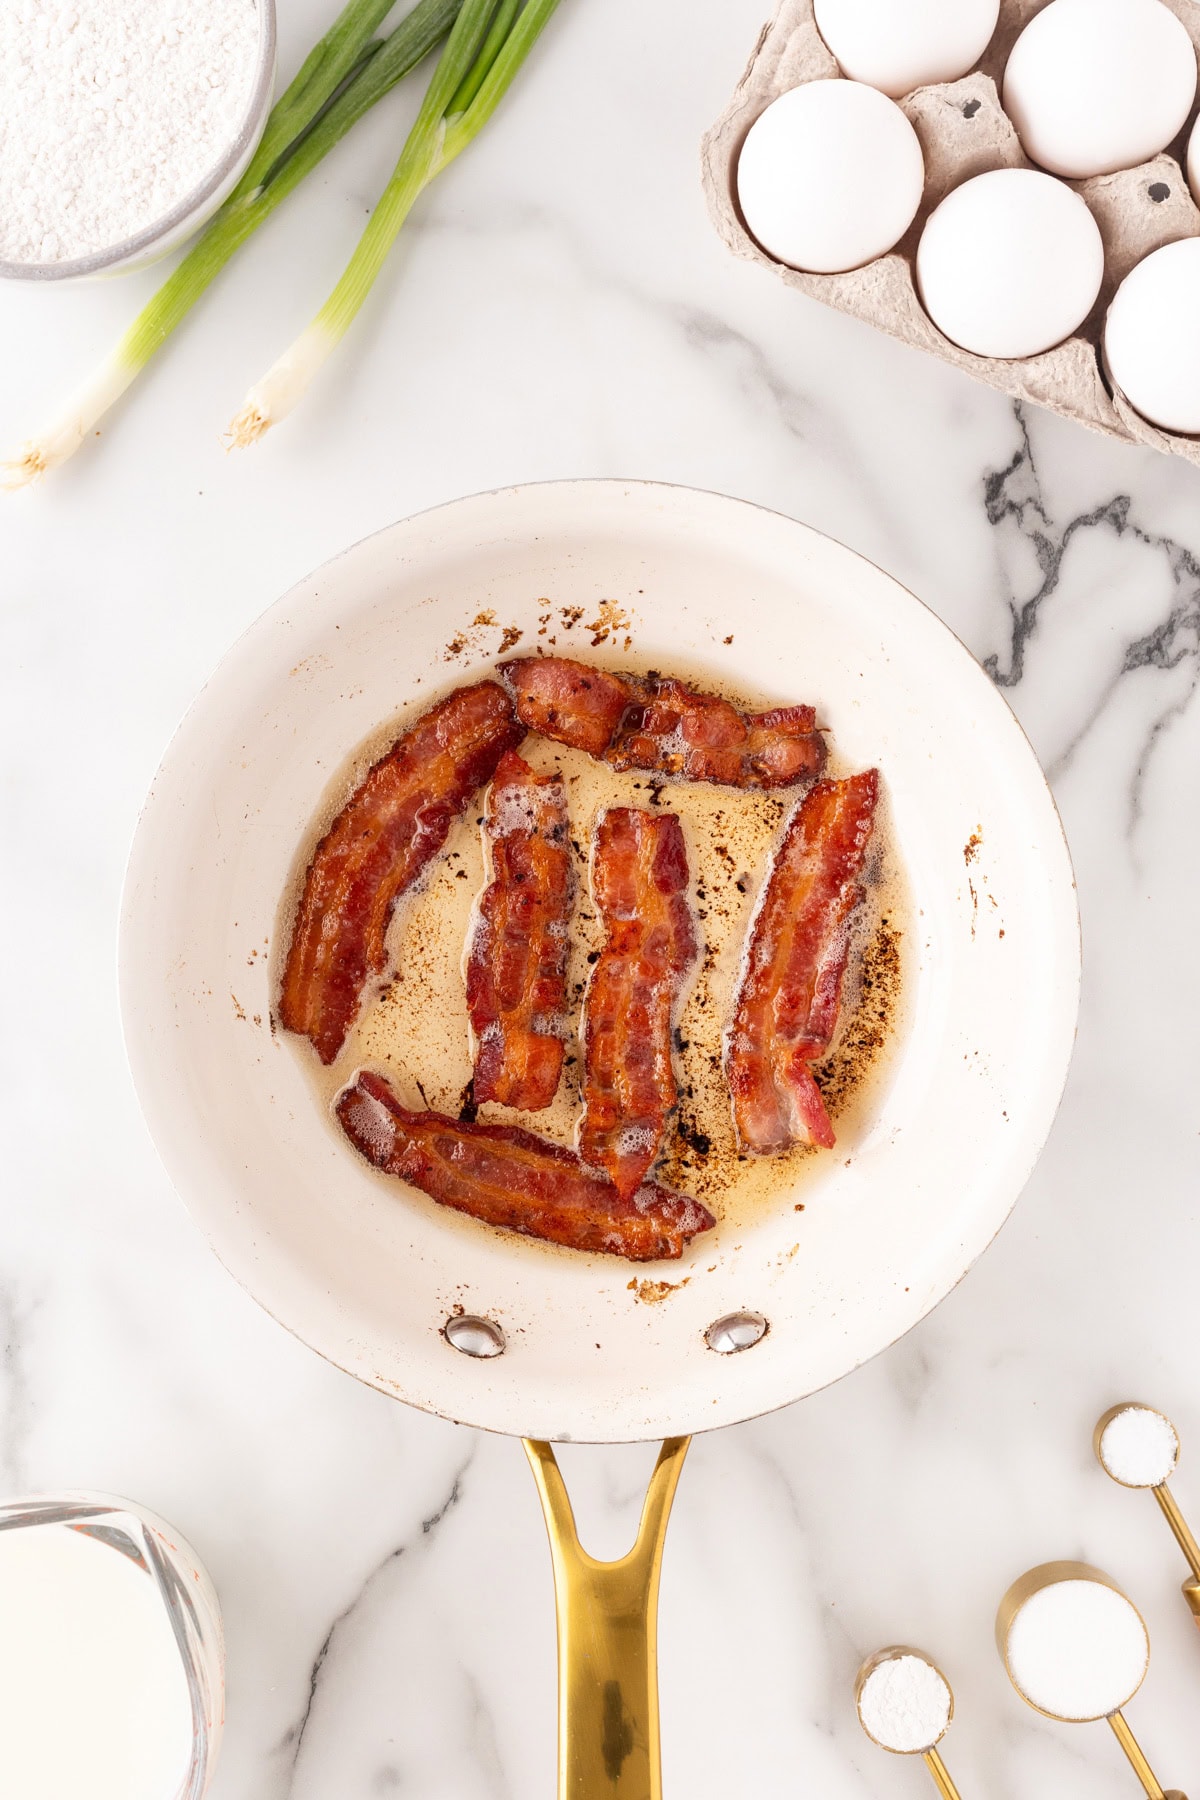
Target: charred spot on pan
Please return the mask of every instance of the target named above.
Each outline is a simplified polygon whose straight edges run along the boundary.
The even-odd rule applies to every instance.
[[[628,1282],[627,1289],[633,1292],[641,1303],[651,1305],[660,1303],[671,1294],[688,1285],[690,1277],[686,1277],[678,1282],[672,1282],[661,1280],[640,1279],[635,1277]]]
[[[707,1159],[712,1149],[712,1142],[710,1137],[698,1128],[694,1122],[681,1116],[678,1120],[676,1128],[679,1138],[702,1159]]]
[[[884,916],[863,949],[857,978],[858,1002],[847,1013],[845,1027],[828,1056],[812,1072],[831,1115],[835,1116],[860,1086],[888,1042],[895,1027],[902,980],[901,933]]]

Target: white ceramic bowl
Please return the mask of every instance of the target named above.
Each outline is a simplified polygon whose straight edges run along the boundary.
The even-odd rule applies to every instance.
[[[359,544],[282,598],[231,650],[182,725],[157,776],[133,846],[123,910],[120,985],[128,1051],[144,1111],[170,1174],[227,1266],[274,1316],[344,1369],[411,1404],[490,1428],[538,1437],[620,1440],[720,1426],[792,1401],[837,1378],[899,1337],[953,1287],[1003,1223],[1035,1162],[1057,1107],[1073,1043],[1079,980],[1078,921],[1070,863],[1055,807],[1033,753],[1004,700],[953,634],[901,586],[863,559],[798,523],[733,499],[665,486],[611,481],[547,484],[480,495],[403,522]],[[623,611],[638,652],[762,696],[814,701],[848,764],[882,768],[897,848],[913,889],[911,1013],[878,1104],[804,1180],[802,1219],[788,1201],[702,1236],[680,1262],[649,1271],[684,1284],[659,1305],[642,1305],[621,1259],[575,1254],[466,1221],[366,1166],[323,1117],[295,1043],[273,1029],[269,945],[293,861],[329,780],[366,736],[407,702],[490,670],[504,625],[521,627],[529,650],[552,606],[560,655],[590,636],[558,625],[560,607],[580,607],[584,623],[606,599]],[[508,1349],[487,1361],[455,1353],[442,1331],[456,1308],[500,1322]],[[747,1354],[715,1356],[704,1338],[713,1321],[745,1308],[766,1316],[771,1331]]]
[[[167,213],[126,240],[84,256],[51,263],[0,262],[0,279],[39,282],[63,282],[132,272],[152,264],[199,231],[229,195],[246,170],[263,134],[272,103],[276,58],[276,0],[258,0],[259,40],[254,80],[244,119],[236,135],[205,178]]]

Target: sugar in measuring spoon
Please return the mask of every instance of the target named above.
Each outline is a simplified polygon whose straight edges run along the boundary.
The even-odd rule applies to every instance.
[[[863,1663],[856,1678],[855,1694],[859,1720],[865,1732],[879,1747],[896,1754],[918,1754],[923,1757],[944,1800],[960,1800],[959,1793],[936,1747],[948,1728],[954,1711],[953,1693],[943,1674],[927,1656],[906,1646],[891,1646],[876,1653]]]
[[[1086,1563],[1051,1562],[1032,1569],[1011,1586],[1001,1603],[996,1622],[997,1645],[1014,1688],[1029,1705],[1046,1716],[1071,1723],[1094,1722],[1106,1718],[1150,1800],[1185,1800],[1175,1789],[1165,1794],[1121,1711],[1141,1686],[1149,1664],[1149,1637],[1139,1611],[1109,1577]]]
[[[1111,1408],[1098,1420],[1093,1437],[1094,1452],[1108,1475],[1121,1486],[1151,1489],[1188,1563],[1192,1575],[1181,1588],[1198,1626],[1200,1626],[1200,1549],[1167,1484],[1176,1467],[1179,1453],[1179,1437],[1171,1421],[1158,1410],[1131,1401]]]

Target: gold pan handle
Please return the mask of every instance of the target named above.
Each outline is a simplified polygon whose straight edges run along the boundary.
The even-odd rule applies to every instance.
[[[550,1540],[556,1596],[559,1682],[559,1800],[662,1800],[657,1677],[657,1605],[663,1546],[670,1509],[690,1439],[673,1437],[663,1444],[647,1493],[636,1541],[627,1555],[613,1562],[596,1561],[580,1545],[568,1494],[551,1444],[525,1439],[525,1447],[537,1484]]]

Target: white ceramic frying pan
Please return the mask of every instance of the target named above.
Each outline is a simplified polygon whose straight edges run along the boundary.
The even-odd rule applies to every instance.
[[[553,1455],[545,1441],[529,1445],[550,1524],[560,1601],[562,1796],[638,1800],[659,1794],[653,1632],[659,1550],[687,1433],[760,1415],[837,1379],[908,1331],[956,1284],[1004,1222],[1044,1143],[1065,1081],[1077,1014],[1080,939],[1071,868],[1058,816],[1032,751],[1005,703],[958,640],[904,588],[858,556],[798,523],[729,498],[653,484],[573,481],[481,494],[400,523],[351,549],[278,601],[229,652],[172,741],[144,810],[131,857],[122,924],[121,987],[128,1050],[145,1115],[173,1180],[229,1270],[277,1320],[340,1367],[405,1402],[459,1421],[536,1440],[618,1441],[668,1436],[636,1549],[622,1564],[596,1565],[578,1549]],[[896,843],[913,895],[907,1016],[872,1111],[805,1182],[803,1223],[787,1203],[706,1235],[671,1272],[690,1277],[662,1306],[641,1304],[623,1261],[568,1253],[462,1221],[368,1170],[328,1127],[293,1049],[272,1032],[271,940],[281,893],[324,787],[358,744],[409,700],[491,671],[503,625],[521,628],[530,647],[548,606],[624,614],[637,652],[753,694],[814,702],[848,763],[882,768]],[[467,1315],[485,1323],[460,1335],[466,1355],[446,1338],[447,1321]]]

